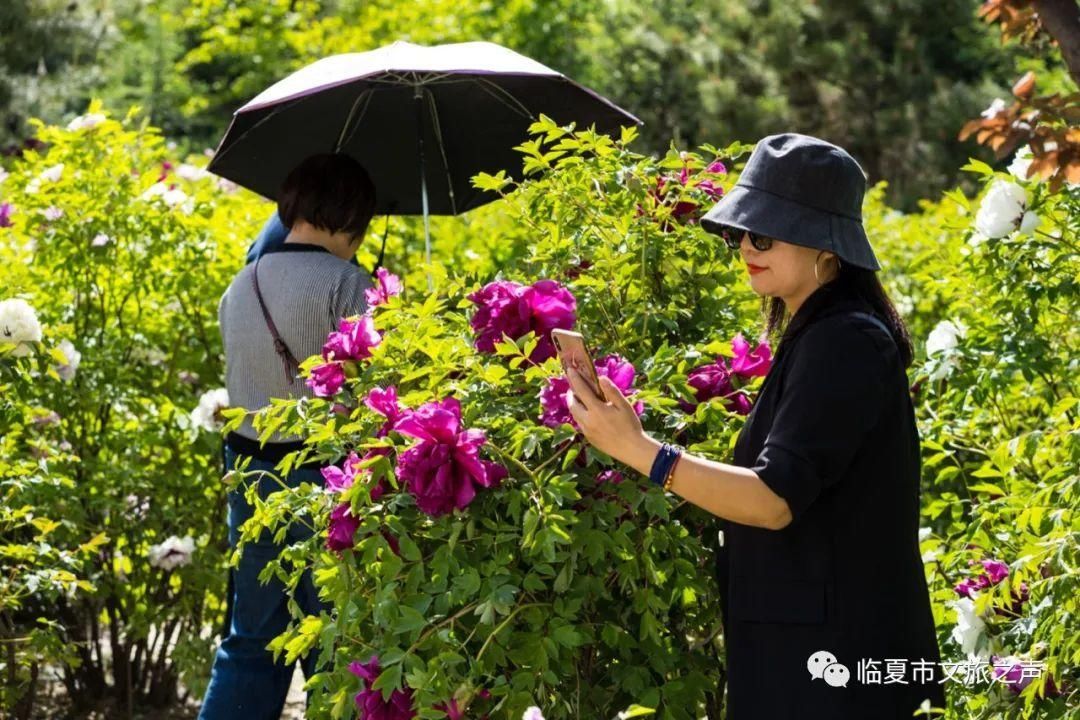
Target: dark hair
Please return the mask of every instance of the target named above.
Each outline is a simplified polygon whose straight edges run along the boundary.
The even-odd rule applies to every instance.
[[[355,239],[363,236],[374,214],[376,194],[375,187],[368,173],[358,161],[345,154],[325,153],[308,157],[291,170],[282,185],[278,198],[278,213],[283,224],[290,228],[297,220],[303,220],[317,228],[333,234],[346,231]]]
[[[882,320],[888,328],[899,348],[903,367],[910,367],[914,357],[914,350],[907,327],[889,298],[875,271],[842,263],[837,277],[827,283],[836,290],[845,291],[863,299],[871,305],[874,314]],[[766,296],[762,298],[762,311],[766,324],[766,331],[771,340],[782,335],[790,320],[785,304],[781,298]]]

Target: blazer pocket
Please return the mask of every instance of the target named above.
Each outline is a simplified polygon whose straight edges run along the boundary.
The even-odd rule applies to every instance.
[[[789,579],[754,579],[738,577],[732,580],[730,603],[732,620],[752,622],[809,624],[824,624],[826,620],[826,584],[822,581],[795,580]]]

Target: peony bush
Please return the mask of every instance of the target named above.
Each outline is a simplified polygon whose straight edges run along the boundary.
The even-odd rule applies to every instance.
[[[2,654],[3,705],[19,717],[30,717],[46,663],[78,713],[98,709],[111,717],[136,707],[162,707],[201,689],[208,674],[215,630],[223,610],[227,540],[220,455],[221,361],[215,307],[230,275],[241,263],[248,235],[265,217],[265,209],[214,181],[199,168],[205,157],[183,162],[157,131],[142,124],[136,114],[112,119],[95,106],[66,126],[37,126],[37,142],[5,167],[0,193],[5,210],[0,236],[0,378],[4,407],[0,480],[6,493],[0,559],[6,584],[0,585],[0,637],[16,653]]]
[[[513,191],[502,176],[479,176],[477,184],[501,192],[527,240],[523,254],[502,265],[498,274],[447,275],[429,295],[420,272],[405,273],[402,294],[390,297],[366,318],[343,318],[342,328],[365,325],[363,352],[330,351],[302,363],[320,398],[275,404],[255,420],[262,433],[276,427],[308,436],[309,446],[281,466],[316,457],[335,463],[325,471],[326,489],[306,487],[270,495],[266,511],[243,527],[245,540],[265,531],[280,533],[286,518],[306,513],[324,532],[286,551],[273,571],[293,582],[310,566],[333,611],[300,619],[271,646],[288,660],[313,649],[324,668],[307,686],[316,694],[311,717],[517,717],[536,707],[547,717],[612,717],[634,703],[676,719],[720,714],[722,688],[716,684],[722,663],[719,604],[710,563],[715,524],[702,511],[623,477],[610,459],[583,444],[566,409],[564,384],[549,333],[556,327],[583,331],[597,349],[597,370],[631,392],[646,424],[660,432],[680,435],[691,447],[721,456],[743,416],[723,403],[738,389],[752,397],[769,359],[767,342],[752,355],[735,334],[752,329],[754,319],[741,311],[737,269],[726,247],[701,234],[679,203],[693,201],[704,210],[717,190],[698,186],[745,148],[739,145],[653,160],[627,150],[633,130],[618,139],[559,128],[545,118],[521,148],[536,177]],[[725,366],[730,357],[742,373],[701,392],[686,381],[695,368]],[[657,203],[656,178],[686,168],[690,176]],[[327,366],[340,363],[333,383],[324,383]],[[335,332],[326,347],[345,347]]]

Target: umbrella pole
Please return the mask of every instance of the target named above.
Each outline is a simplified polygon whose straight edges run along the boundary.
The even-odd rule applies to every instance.
[[[415,105],[417,113],[420,175],[421,185],[421,198],[424,230],[425,248],[425,262],[429,267],[432,261],[429,222],[429,210],[426,180],[423,134],[423,102],[422,97],[423,89],[421,85],[414,85],[414,92]],[[430,269],[426,272],[429,292],[434,292],[434,287]]]

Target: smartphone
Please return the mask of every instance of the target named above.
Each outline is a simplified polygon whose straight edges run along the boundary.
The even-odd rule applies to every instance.
[[[587,350],[583,335],[573,331],[558,329],[552,329],[551,335],[558,352],[560,360],[565,370],[573,368],[581,372],[589,383],[594,393],[603,401],[607,401],[600,385],[594,362]]]

